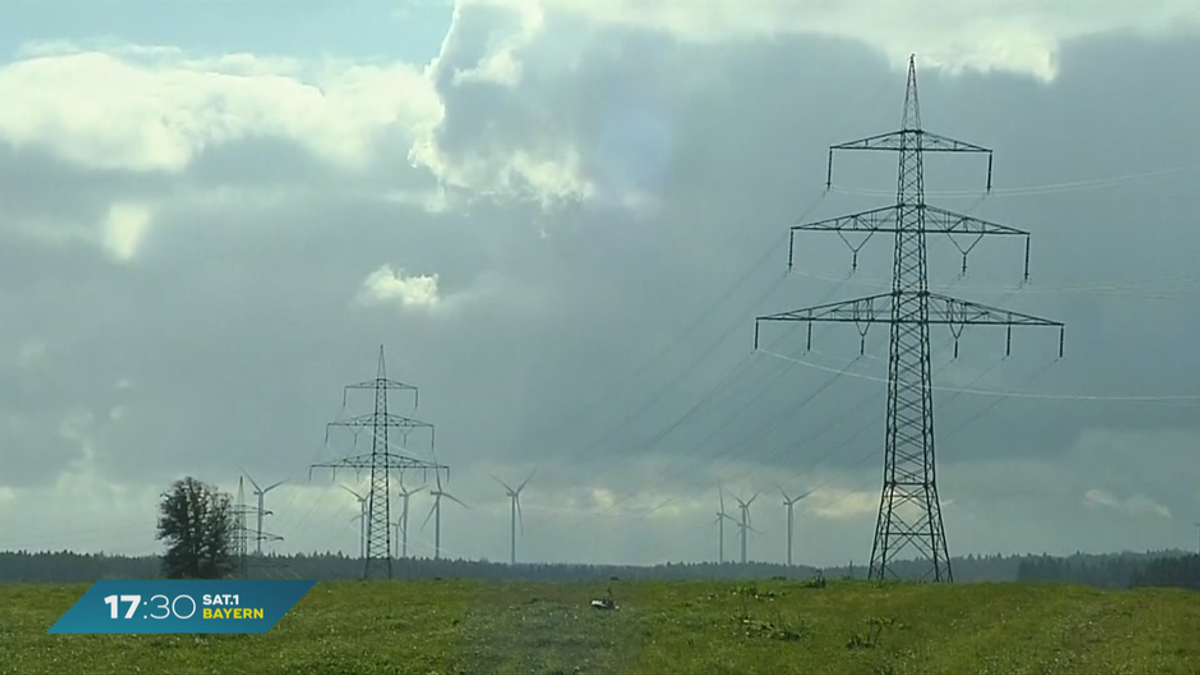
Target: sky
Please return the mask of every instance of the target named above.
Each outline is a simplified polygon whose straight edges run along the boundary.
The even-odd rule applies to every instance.
[[[436,425],[436,436],[395,437],[394,451],[451,466],[445,489],[468,505],[443,504],[443,555],[507,560],[509,504],[496,478],[515,485],[537,468],[522,496],[521,560],[643,564],[716,559],[718,486],[753,503],[750,558],[778,562],[786,558],[784,493],[813,492],[796,506],[795,560],[812,565],[868,561],[881,482],[887,326],[815,325],[810,349],[802,325],[765,324],[754,350],[755,317],[884,291],[891,271],[888,239],[799,233],[790,272],[788,226],[886,205],[895,198],[895,154],[840,154],[825,190],[827,146],[899,128],[908,55],[915,54],[925,129],[995,149],[994,190],[985,195],[986,159],[940,155],[925,159],[928,203],[1032,232],[1030,281],[1021,284],[1025,246],[1015,239],[929,240],[931,290],[1066,323],[1064,358],[1056,329],[1016,328],[1007,358],[1004,328],[967,327],[957,345],[945,325],[932,328],[939,487],[951,554],[1137,550],[1196,547],[1200,505],[1200,414],[1195,213],[1190,204],[1200,172],[1200,98],[1190,74],[1200,66],[1200,13],[1191,2],[811,2],[503,0],[326,2],[9,0],[0,9],[0,317],[0,548],[155,553],[156,500],[172,481],[190,475],[232,491],[242,470],[260,484],[287,481],[265,498],[274,551],[359,550],[356,500],[367,477],[309,467],[370,450],[369,439],[325,424],[373,409],[369,393],[352,392],[343,407],[342,386],[374,377],[381,344],[390,377],[419,387],[419,407],[398,393],[389,410]],[[431,556],[430,499],[412,497],[410,551]]]

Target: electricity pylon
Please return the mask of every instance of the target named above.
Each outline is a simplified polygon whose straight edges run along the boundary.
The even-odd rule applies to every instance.
[[[931,293],[927,283],[926,235],[937,233],[952,235],[971,235],[976,243],[985,235],[1009,235],[1025,237],[1025,281],[1029,276],[1029,233],[925,204],[923,160],[924,152],[983,153],[988,155],[987,191],[991,189],[992,150],[949,138],[922,130],[914,59],[910,58],[901,130],[830,146],[826,188],[831,186],[833,150],[878,150],[899,152],[896,205],[792,227],[788,266],[790,271],[796,231],[822,231],[895,234],[892,292],[756,318],[755,349],[761,321],[807,322],[810,348],[813,322],[854,322],[860,333],[860,351],[865,348],[865,333],[872,322],[890,325],[889,368],[883,485],[868,578],[881,579],[892,573],[889,563],[910,544],[932,565],[923,577],[939,581],[953,581],[936,481],[929,329],[931,324],[948,325],[955,340],[955,357],[958,351],[957,339],[967,325],[1007,326],[1008,334],[1006,354],[1011,352],[1012,326],[1050,326],[1059,328],[1059,357],[1063,350],[1063,323]],[[973,244],[962,252],[964,270]],[[906,506],[917,513],[907,515],[900,510]],[[856,267],[857,248],[852,247]]]
[[[510,565],[516,565],[516,545],[518,522],[520,523],[521,536],[524,537],[523,526],[523,516],[521,512],[519,498],[522,491],[536,472],[536,467],[529,475],[515,490],[495,476],[492,477],[505,488],[507,495],[510,499]]]
[[[234,545],[239,574],[243,578],[248,578],[248,547],[249,531],[247,525],[247,516],[252,512],[245,502],[244,479],[239,477],[236,502],[233,508],[235,538]]]
[[[793,566],[793,533],[794,517],[793,508],[796,503],[802,500],[811,494],[811,490],[803,493],[791,499],[781,486],[776,485],[783,497],[783,504],[786,508],[787,514],[787,567]]]
[[[432,470],[439,477],[444,470],[449,479],[449,467],[431,461],[421,460],[391,452],[389,429],[398,428],[403,440],[415,429],[428,429],[430,433],[430,451],[432,455],[434,444],[434,426],[429,423],[393,414],[388,411],[387,391],[392,390],[408,390],[414,392],[414,410],[417,405],[417,387],[387,379],[383,345],[380,346],[376,378],[344,387],[343,407],[350,389],[373,390],[375,395],[374,412],[329,423],[326,430],[326,441],[332,427],[348,427],[356,433],[368,428],[372,429],[372,448],[369,454],[348,457],[337,461],[314,464],[310,466],[310,479],[312,468],[331,468],[335,474],[338,468],[370,470],[370,487],[367,498],[364,568],[363,578],[385,574],[389,580],[393,575],[393,558],[391,554],[390,475],[393,470],[419,469],[425,472]]]

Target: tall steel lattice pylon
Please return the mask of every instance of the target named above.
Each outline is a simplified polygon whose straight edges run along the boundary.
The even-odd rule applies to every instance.
[[[950,326],[958,356],[957,340],[967,325],[1007,326],[1008,334],[1006,352],[1010,353],[1012,326],[1051,326],[1059,328],[1059,358],[1063,352],[1064,323],[930,293],[927,281],[926,234],[947,234],[962,253],[964,273],[968,253],[984,235],[1008,235],[1025,237],[1025,282],[1029,276],[1029,233],[925,204],[922,154],[926,152],[980,153],[988,154],[987,191],[991,190],[992,150],[932,133],[921,129],[915,62],[910,57],[902,129],[829,147],[826,190],[831,187],[833,150],[886,150],[900,153],[896,205],[792,227],[788,267],[793,268],[794,236],[797,231],[827,231],[864,233],[868,239],[875,233],[895,234],[892,290],[888,293],[756,318],[755,345],[758,349],[760,321],[807,322],[810,348],[813,322],[853,322],[860,332],[860,350],[865,348],[865,335],[871,323],[890,324],[889,367],[883,484],[868,578],[898,577],[890,565],[905,548],[913,546],[930,565],[921,580],[953,581],[936,481],[929,330],[932,323]],[[965,250],[954,238],[956,234],[974,239]],[[852,249],[854,267],[864,241]]]
[[[390,477],[393,470],[444,471],[449,479],[449,468],[436,462],[417,459],[392,452],[389,430],[396,428],[405,441],[409,433],[417,429],[429,430],[431,456],[434,448],[434,426],[429,423],[389,413],[387,394],[388,390],[408,390],[414,393],[414,411],[419,403],[417,387],[387,378],[383,346],[380,346],[376,378],[345,387],[343,406],[350,389],[373,390],[375,395],[374,412],[328,423],[326,433],[326,440],[332,427],[349,427],[356,435],[367,428],[372,429],[372,448],[369,454],[353,456],[331,462],[312,464],[311,468],[353,469],[359,472],[370,469],[370,487],[367,500],[366,544],[364,558],[364,579],[386,576],[389,580],[393,576],[390,510]]]

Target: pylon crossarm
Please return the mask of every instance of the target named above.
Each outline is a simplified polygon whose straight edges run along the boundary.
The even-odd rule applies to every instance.
[[[930,205],[915,205],[915,209],[924,209],[923,231],[927,234],[946,234],[963,255],[963,273],[965,273],[967,256],[984,235],[1023,236],[1026,240],[1026,249],[1024,279],[1029,278],[1029,252],[1030,232]],[[902,231],[899,225],[901,206],[893,205],[807,223],[791,226],[790,231],[788,270],[794,266],[794,239],[797,232],[814,231],[845,233],[866,233],[868,238],[876,233],[896,234]],[[856,247],[843,238],[854,255],[853,267],[857,267],[857,254],[867,240],[862,241]],[[973,241],[965,248],[955,239],[955,235],[974,237]]]
[[[990,325],[1064,327],[1064,323],[1002,308],[994,307],[933,293],[928,293],[930,303],[928,323],[933,324],[962,325]]]
[[[335,471],[339,469],[352,469],[359,471],[369,469],[373,466],[403,471],[418,469],[424,471],[444,471],[448,478],[449,472],[449,466],[388,452],[386,453],[367,454],[349,457],[329,462],[318,463],[311,465],[310,469],[321,468],[327,468]]]
[[[419,391],[417,386],[390,379],[385,377],[379,377],[373,379],[345,386],[343,394],[343,404],[347,403],[347,395],[350,390],[377,390],[381,389],[390,390],[399,390],[412,391],[414,396],[414,409],[419,406]]]
[[[358,429],[382,425],[412,429],[423,428],[433,428],[433,424],[390,413],[367,413],[359,416],[327,423],[327,427],[347,427]]]
[[[919,138],[921,150],[929,152],[952,152],[993,153],[992,149],[948,137],[920,129],[910,129],[887,132],[830,146],[830,150],[867,150],[888,151],[911,150],[915,144],[915,139]]]
[[[929,303],[929,315],[927,319],[922,317],[891,317],[891,309],[895,298],[899,297],[910,302],[920,293],[903,291],[899,293],[886,293],[844,301],[835,302],[758,317],[756,321],[778,321],[880,323],[922,323],[956,325],[1014,325],[1063,327],[1063,323],[1002,308],[993,307],[938,294],[926,293]]]
[[[924,232],[929,234],[968,235],[1002,235],[1031,236],[1028,231],[1022,230],[930,205],[916,205],[925,210]],[[790,231],[819,231],[896,233],[901,231],[897,224],[898,206],[893,205],[793,226]]]
[[[1006,309],[994,307],[937,294],[925,293],[928,309],[927,316],[909,311],[893,317],[892,307],[898,297],[905,303],[919,300],[920,293],[901,292],[883,294],[824,304],[756,318],[754,346],[758,350],[760,321],[808,322],[807,349],[812,348],[812,322],[855,323],[860,335],[860,350],[865,350],[865,338],[869,324],[878,323],[948,325],[955,338],[955,355],[957,356],[957,341],[964,327],[970,325],[1006,326],[1010,329],[1006,346],[1006,356],[1011,354],[1011,326],[1059,327],[1059,358],[1063,356],[1065,329],[1064,323]]]
[[[831,145],[828,151],[826,189],[832,187],[832,169],[834,150],[908,151],[971,153],[986,153],[988,157],[986,189],[990,192],[992,183],[993,151],[982,146],[954,139],[920,129],[909,129],[883,133],[852,141]]]

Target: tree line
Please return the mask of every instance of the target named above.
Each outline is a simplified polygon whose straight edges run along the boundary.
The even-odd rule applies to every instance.
[[[1151,586],[1188,588],[1200,591],[1200,555],[1171,550],[1145,553],[1129,552],[1102,557],[1077,555],[1057,558],[1048,556],[1029,557],[1020,563],[1016,580],[1026,582],[1063,582],[1110,588],[1127,588]]]

